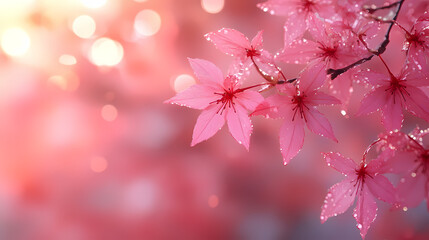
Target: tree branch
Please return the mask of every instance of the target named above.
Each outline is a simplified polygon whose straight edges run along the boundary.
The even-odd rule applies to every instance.
[[[397,19],[401,8],[403,4],[404,0],[400,0],[400,1],[391,4],[387,6],[384,6],[377,9],[383,9],[392,7],[396,5],[397,5],[397,7],[395,11],[395,14],[391,21],[389,21],[389,25],[385,35],[383,41],[375,51],[371,50],[368,51],[373,55],[363,58],[343,68],[337,69],[333,69],[331,68],[327,70],[327,74],[331,76],[331,80],[333,80],[340,75],[349,70],[363,63],[372,59],[374,55],[380,55],[385,52],[386,48],[390,41],[390,34],[391,30]]]
[[[393,7],[399,4],[400,4],[401,1],[396,1],[398,2],[391,3],[391,4],[379,7],[374,6],[376,5],[365,6],[363,7],[365,11],[366,11],[371,14],[372,14],[377,11],[379,10],[388,9]]]

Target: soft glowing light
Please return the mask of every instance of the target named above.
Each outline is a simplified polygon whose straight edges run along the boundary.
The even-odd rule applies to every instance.
[[[73,55],[65,54],[64,54],[59,57],[59,63],[63,64],[64,65],[73,65],[77,63],[76,59]]]
[[[90,8],[98,8],[102,7],[106,4],[107,0],[81,0],[81,2],[85,7]]]
[[[90,164],[91,170],[95,172],[100,173],[106,170],[106,169],[108,165],[106,159],[102,157],[94,157],[93,159],[92,157]]]
[[[201,0],[201,5],[204,10],[209,13],[216,14],[214,13],[219,13],[224,7],[224,0]]]
[[[219,202],[219,200],[218,196],[214,195],[211,195],[208,200],[208,203],[209,207],[214,208],[218,206]]]
[[[60,89],[65,90],[67,89],[67,81],[63,76],[57,75],[53,75],[55,76],[52,76],[47,80],[51,83],[59,87]]]
[[[102,114],[102,118],[107,121],[113,121],[117,118],[118,112],[116,107],[112,105],[106,105],[104,106],[103,106],[101,114]]]
[[[108,38],[100,38],[93,43],[90,54],[90,59],[95,65],[100,66],[113,66],[118,64],[122,60],[124,52],[122,46],[119,42],[112,40]]]
[[[8,0],[0,0],[0,8],[5,8],[9,10],[10,9],[27,6],[31,6],[34,2],[34,0],[12,0],[14,1]]]
[[[1,46],[4,52],[9,55],[12,56],[22,56],[26,54],[30,47],[31,41],[29,36],[23,29],[17,28],[8,28],[3,34],[1,40]]]
[[[344,110],[341,110],[341,114],[344,116],[348,113]]]
[[[188,88],[196,83],[194,78],[191,76],[187,74],[183,74],[176,77],[176,78],[174,82],[174,89],[176,92],[180,92]]]
[[[161,26],[161,19],[160,15],[156,12],[152,10],[147,9],[141,11],[136,15],[134,24],[134,28],[136,32],[140,35],[145,36],[151,36],[157,33],[159,30]]]
[[[51,76],[48,80],[48,82],[58,87],[62,90],[67,91],[73,91],[77,89],[80,83],[79,82],[79,78],[72,72],[68,72],[70,73],[65,73],[62,75],[57,75]]]
[[[96,24],[93,18],[87,15],[81,15],[74,19],[72,26],[72,29],[75,34],[79,37],[84,39],[92,37],[96,29]]]

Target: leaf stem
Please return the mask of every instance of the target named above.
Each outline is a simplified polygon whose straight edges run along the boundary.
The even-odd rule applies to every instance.
[[[261,70],[261,69],[257,64],[252,55],[250,57],[252,61],[252,62],[260,75],[267,81],[271,84],[274,85],[278,84],[291,83],[295,82],[297,79],[298,78],[287,79],[282,71],[275,63],[271,63],[276,69],[280,74],[283,79],[279,80],[275,80],[275,77],[272,76],[268,74]]]
[[[394,76],[390,69],[384,60],[381,56],[382,55],[378,55],[379,59],[381,60],[383,64],[386,68],[390,75],[391,76],[393,76],[394,78]]]
[[[235,91],[235,93],[243,92],[243,91],[253,88],[266,85],[272,85],[272,83],[260,83],[262,84],[258,84],[243,88],[240,88]]]
[[[251,60],[259,74],[267,81],[272,84],[275,83],[274,78],[274,77],[262,71],[260,67],[259,67],[255,61],[253,56],[250,56]]]
[[[369,145],[365,151],[362,157],[362,161],[365,165],[366,162],[366,159],[367,155],[372,147],[379,142],[383,140],[385,140],[380,138],[378,139]]]

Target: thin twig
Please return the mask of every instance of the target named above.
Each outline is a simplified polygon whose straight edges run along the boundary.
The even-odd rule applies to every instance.
[[[271,84],[275,85],[276,84],[292,83],[296,81],[297,79],[298,78],[286,79],[286,78],[282,71],[276,64],[272,63],[272,64],[280,74],[281,75],[283,79],[275,81],[273,76],[270,75],[262,71],[257,64],[252,55],[250,57],[255,67],[260,75],[267,81]]]
[[[363,58],[345,67],[340,69],[333,69],[331,68],[327,70],[327,74],[330,75],[331,75],[331,80],[333,80],[340,75],[344,73],[352,68],[353,68],[359,65],[372,59],[375,55],[374,54],[372,55],[368,56],[370,57]]]
[[[254,56],[250,56],[251,60],[253,63],[259,74],[267,81],[272,84],[275,83],[274,78],[274,77],[262,71],[256,63],[253,57]]]
[[[367,155],[373,146],[379,142],[385,140],[385,139],[378,138],[378,139],[369,145],[365,151],[362,157],[362,161],[365,165],[366,163],[366,159]]]
[[[364,6],[364,10],[371,14],[372,14],[377,11],[379,10],[388,9],[394,7],[396,5],[400,4],[401,1],[396,1],[398,2],[391,3],[391,4],[379,7],[374,6],[376,5]]]
[[[390,41],[390,34],[391,30],[397,19],[401,8],[403,4],[404,0],[401,0],[396,3],[393,4],[398,6],[397,7],[395,11],[395,14],[391,21],[389,21],[389,25],[385,35],[383,41],[375,51],[373,50],[368,50],[370,51],[372,55],[368,57],[363,58],[343,68],[337,69],[333,69],[331,68],[327,70],[327,74],[331,76],[331,80],[333,80],[340,75],[349,70],[363,63],[372,59],[374,55],[380,55],[385,52],[386,48]]]

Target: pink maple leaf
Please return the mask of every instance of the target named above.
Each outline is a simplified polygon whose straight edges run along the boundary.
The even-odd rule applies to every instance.
[[[349,65],[368,53],[366,49],[358,48],[354,48],[356,40],[357,39],[349,37],[345,38],[335,31],[330,24],[320,20],[315,20],[314,26],[310,32],[313,37],[314,41],[305,38],[297,40],[291,41],[288,39],[284,39],[284,47],[280,53],[276,54],[275,59],[288,63],[295,64],[306,64],[313,61],[324,62],[327,69],[330,68],[337,69]]]
[[[343,22],[348,25],[352,25],[350,23],[354,22],[356,19],[360,18],[362,7],[364,0],[343,0],[341,1],[337,1],[337,4],[335,4],[336,12],[339,16],[335,16],[334,21],[337,21],[338,23]]]
[[[428,81],[420,76],[413,73],[413,69],[405,66],[397,77],[389,71],[389,76],[367,70],[359,72],[356,76],[358,79],[363,80],[375,87],[372,91],[365,95],[364,99],[362,100],[358,115],[367,114],[375,111],[381,108],[382,114],[382,121],[384,126],[387,131],[391,131],[397,129],[401,129],[403,120],[403,109],[405,109],[419,117],[429,121],[429,97],[419,88],[421,87],[429,85]]]
[[[400,150],[400,151],[409,149],[408,148],[408,144],[409,140],[408,135],[400,131],[392,131],[388,132],[384,132],[378,135],[379,139],[383,139],[378,143],[377,144],[377,148],[378,150],[390,148],[396,151]]]
[[[251,42],[249,40],[245,35],[235,29],[223,28],[215,32],[206,33],[205,37],[208,41],[212,42],[219,50],[226,54],[239,58],[244,61],[245,60],[252,56],[256,57],[260,56],[262,51],[263,41],[262,35],[263,31],[258,32],[258,34],[253,38]]]
[[[314,26],[313,20],[321,17],[326,18],[333,17],[335,8],[331,5],[332,1],[330,0],[269,0],[262,3],[256,4],[260,9],[273,15],[279,15],[288,17],[284,26],[285,32],[285,41],[291,41],[300,37],[304,34],[306,30]]]
[[[306,64],[309,62],[323,62],[326,69],[336,69],[344,67],[368,55],[368,51],[364,48],[356,44],[356,34],[352,34],[347,31],[348,34],[340,34],[333,29],[331,25],[318,19],[315,25],[310,32],[317,41],[313,41],[305,38],[289,42],[285,39],[284,47],[280,53],[276,54],[275,59],[291,64]],[[335,80],[329,81],[330,88],[330,92],[341,100],[345,106],[347,104],[352,91],[352,75],[355,69],[351,69],[345,73],[338,76]]]
[[[262,38],[263,31],[259,31],[255,37],[251,41],[242,33],[234,29],[223,28],[215,32],[206,33],[205,37],[208,41],[212,42],[220,51],[228,55],[236,57],[235,63],[232,66],[231,72],[236,72],[240,70],[245,70],[254,63],[258,65],[256,66],[268,74],[272,74],[277,71],[273,64],[273,58],[269,52],[263,50],[263,36]]]
[[[229,75],[224,79],[221,70],[212,63],[208,61],[200,59],[189,59],[190,64],[200,83],[192,86],[168,100],[166,102],[203,110],[197,120],[193,133],[193,137],[191,146],[208,139],[214,135],[227,122],[229,130],[233,137],[248,150],[252,128],[252,124],[248,115],[248,111],[253,111],[258,104],[263,101],[263,97],[259,93],[248,88],[241,88],[237,77],[233,75]]]
[[[326,76],[323,63],[319,63],[304,70],[300,75],[298,82],[298,88],[288,83],[280,88],[280,93],[267,98],[265,102],[261,103],[256,109],[253,115],[263,115],[270,118],[284,118],[284,122],[281,127],[279,135],[280,137],[280,147],[285,166],[294,157],[298,154],[303,145],[304,139],[304,126],[306,125],[313,132],[317,134],[331,139],[337,142],[331,126],[329,122],[315,107],[319,105],[324,105],[341,104],[339,100],[318,90],[324,83]]]
[[[429,16],[429,12],[426,12],[425,14],[418,18],[412,27],[410,31],[403,29],[406,33],[405,35],[406,39],[404,46],[404,49],[407,50],[407,56],[409,61],[415,65],[417,71],[424,75],[428,80],[429,76]]]
[[[392,173],[400,174],[401,178],[397,186],[398,192],[398,199],[400,204],[405,207],[416,207],[425,199],[426,199],[428,211],[429,209],[429,149],[424,147],[422,140],[423,136],[428,134],[429,130],[424,131],[417,128],[415,129],[412,134],[402,134],[403,138],[398,141],[396,137],[388,139],[392,141],[385,143],[394,145],[399,142],[403,145],[398,147],[394,156],[388,159],[386,170]]]
[[[343,157],[340,153],[332,153],[323,154],[327,164],[347,177],[344,180],[332,186],[325,198],[320,217],[322,224],[329,218],[343,213],[353,204],[357,195],[358,198],[357,202],[353,215],[357,222],[357,227],[360,231],[361,236],[363,240],[370,226],[376,217],[377,207],[375,198],[392,204],[396,203],[395,194],[395,189],[388,179],[381,174],[380,169],[382,165],[379,160],[374,160],[367,164],[363,161],[358,166],[352,159]]]

